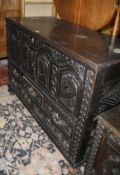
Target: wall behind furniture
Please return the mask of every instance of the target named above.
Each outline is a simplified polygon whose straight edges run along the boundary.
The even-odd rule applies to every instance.
[[[26,17],[31,16],[52,16],[53,4],[53,0],[25,0],[25,16],[28,16]]]

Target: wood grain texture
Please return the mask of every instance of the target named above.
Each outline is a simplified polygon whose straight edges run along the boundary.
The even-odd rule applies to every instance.
[[[101,0],[103,1],[96,0],[92,0],[92,2],[91,4],[91,0],[83,0],[81,4],[81,5],[80,15],[79,24],[94,30],[96,30],[100,29],[108,24],[111,20],[114,15],[115,9],[115,5],[113,0]]]
[[[75,1],[69,0],[54,0],[57,12],[62,19],[67,21],[72,22],[76,24],[84,26],[90,29],[97,30],[102,28],[108,24],[112,19],[114,17],[115,11],[115,1],[113,0],[100,0],[102,1],[96,0],[73,0]]]
[[[8,17],[16,17],[23,16],[23,8],[24,0],[0,0],[0,58],[5,57],[7,56],[6,41],[6,31],[5,18]]]
[[[78,24],[79,20],[79,16],[80,8],[81,0],[73,0],[75,1],[71,0],[54,0],[54,3],[56,7],[56,10],[61,19],[71,22],[75,24]]]

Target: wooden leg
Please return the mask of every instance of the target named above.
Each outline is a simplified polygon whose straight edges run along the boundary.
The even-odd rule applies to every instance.
[[[10,95],[14,95],[15,94],[13,90],[9,84],[8,86],[8,90],[10,94]]]

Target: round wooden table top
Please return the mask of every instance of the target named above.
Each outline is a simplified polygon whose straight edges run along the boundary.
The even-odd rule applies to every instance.
[[[54,0],[55,6],[56,6],[56,10],[61,19],[77,24],[79,24],[86,27],[90,29],[97,30],[102,28],[111,22],[112,18],[114,17],[115,11],[115,0]]]

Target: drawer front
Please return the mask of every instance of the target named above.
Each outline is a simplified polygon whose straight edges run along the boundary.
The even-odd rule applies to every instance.
[[[80,105],[83,92],[83,80],[78,77],[82,74],[78,75],[75,69],[73,66],[68,64],[64,65],[60,64],[59,66],[54,64],[52,64],[51,74],[50,91],[51,95],[54,99],[58,99],[59,104],[61,104],[66,111],[75,115],[77,115],[78,109],[78,103],[80,107]],[[81,72],[84,69],[80,64],[79,67],[81,66]],[[66,59],[65,61],[64,59],[63,64],[65,64]],[[76,70],[77,68],[77,62],[76,64]],[[84,76],[83,74],[83,76],[82,79]]]
[[[34,103],[43,110],[46,115],[50,117],[52,122],[67,136],[71,141],[73,133],[73,128],[76,127],[72,123],[72,126],[67,119],[69,119],[70,116],[66,113],[63,111],[56,105],[54,103],[48,95],[44,94],[44,92],[39,91],[34,87],[33,86],[25,76],[24,77],[22,73],[18,72],[20,71],[14,66],[12,66],[11,69],[12,69],[11,74],[13,78],[12,77],[12,81],[14,77],[16,81],[20,83],[18,84],[24,84],[22,89],[20,91],[24,93],[21,95],[26,96],[28,94],[29,97],[33,103]],[[24,92],[24,90],[25,88],[27,92]]]
[[[45,104],[44,108],[45,112],[51,119],[52,123],[54,123],[54,124],[60,131],[61,129],[61,133],[62,131],[66,137],[70,139],[68,140],[72,140],[73,131],[74,131],[73,127],[69,125],[71,124],[68,122],[67,124],[66,118],[67,117],[63,115],[65,114],[62,114],[58,108],[47,99],[49,98],[45,98],[45,102],[44,106]]]
[[[48,110],[48,104],[50,104],[49,99],[30,84],[32,83],[30,82],[24,77],[22,73],[20,73],[18,69],[14,66],[12,66],[11,73],[11,80],[10,78],[11,83],[10,85],[14,90],[19,97],[27,107],[32,114],[35,118],[42,126],[48,134],[54,141],[60,149],[61,151],[62,149],[63,153],[69,155],[69,151],[70,143],[71,136],[73,131],[70,127],[59,115],[61,115],[60,113],[54,110],[53,106],[52,105],[50,110],[50,105],[49,106],[49,110],[46,111],[46,107]]]
[[[44,129],[48,134],[50,137],[51,138],[53,139],[55,143],[60,149],[64,154],[68,155],[69,153],[70,142],[68,138],[66,137],[65,136],[54,123],[50,116],[48,116],[43,112],[45,111],[42,111],[40,107],[37,107],[39,106],[35,104],[33,105],[34,111],[34,112],[36,116],[40,122],[40,123]]]

